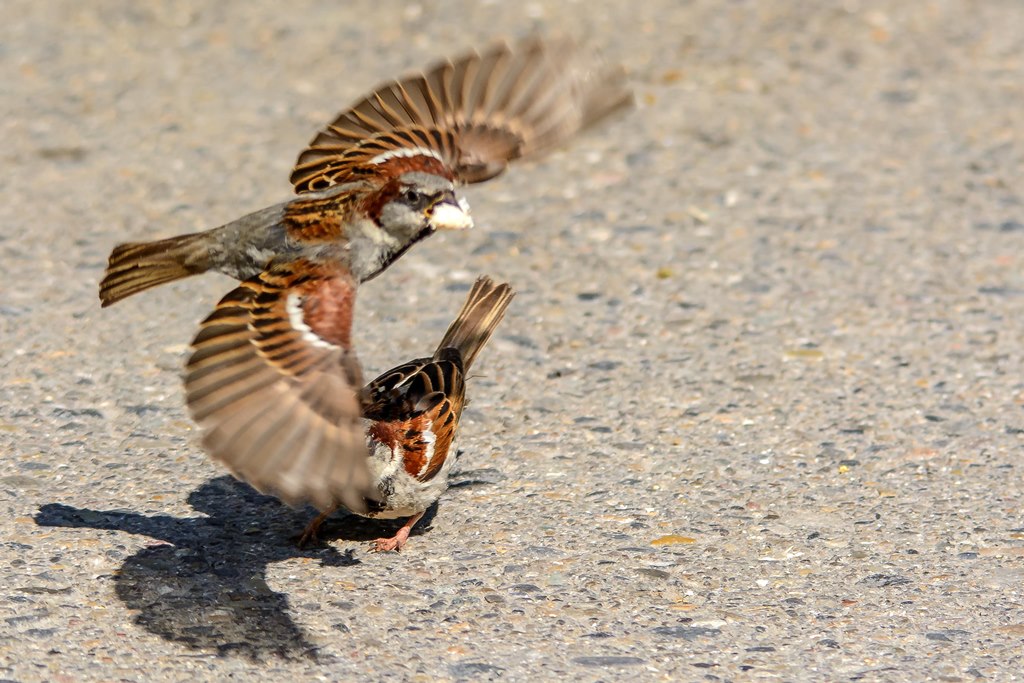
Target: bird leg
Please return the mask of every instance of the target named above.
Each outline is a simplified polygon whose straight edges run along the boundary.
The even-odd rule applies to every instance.
[[[318,543],[318,531],[321,526],[328,517],[335,512],[338,508],[335,506],[323,512],[310,522],[302,534],[297,544],[299,548],[304,548],[311,543]]]
[[[410,517],[396,533],[393,537],[376,539],[371,547],[372,552],[400,551],[407,541],[412,528],[424,515],[425,511]]]

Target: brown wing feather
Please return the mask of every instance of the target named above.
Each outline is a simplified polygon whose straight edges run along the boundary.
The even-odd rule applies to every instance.
[[[362,382],[349,337],[356,285],[346,272],[302,262],[272,268],[230,292],[200,326],[186,370],[185,384],[189,409],[204,431],[204,443],[211,455],[257,489],[272,492],[293,505],[309,501],[323,510],[341,504],[357,511],[365,510],[364,498],[375,495],[366,461],[367,455],[358,402],[353,387]]]
[[[428,414],[435,439],[434,444],[434,454],[425,470],[417,477],[422,481],[428,481],[437,475],[448,456],[453,445],[465,401],[465,395],[463,391],[449,395]]]
[[[475,282],[458,314],[447,330],[432,357],[414,359],[385,372],[366,385],[360,395],[363,405],[364,417],[374,420],[388,420],[403,419],[414,412],[417,401],[423,396],[439,389],[430,383],[438,381],[437,361],[444,360],[457,362],[460,376],[467,372],[502,320],[515,294],[507,283],[497,284],[484,275]]]
[[[619,108],[629,105],[633,99],[620,67],[606,67],[591,56],[579,51],[571,40],[531,37],[512,45],[500,41],[482,52],[472,52],[434,65],[421,74],[383,84],[341,114],[315,137],[299,157],[290,179],[297,192],[305,192],[352,180],[364,172],[368,163],[382,152],[420,147],[433,151],[451,168],[462,183],[482,182],[501,173],[510,161],[543,152]]]

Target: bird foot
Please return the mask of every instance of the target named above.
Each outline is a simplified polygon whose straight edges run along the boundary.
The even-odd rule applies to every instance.
[[[377,538],[370,547],[370,551],[376,553],[393,551],[399,552],[407,542],[412,528],[422,517],[424,513],[422,512],[408,519],[392,538]]]
[[[334,508],[320,514],[309,523],[297,541],[297,545],[301,550],[311,545],[315,545],[320,543],[318,535],[319,529],[330,514],[334,513]]]
[[[403,539],[399,533],[395,537],[387,538],[380,538],[375,540],[369,550],[376,553],[394,551],[398,552],[407,542],[407,533]]]

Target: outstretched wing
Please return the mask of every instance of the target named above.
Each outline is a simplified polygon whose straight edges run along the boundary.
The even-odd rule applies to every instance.
[[[367,465],[367,451],[356,390],[361,384],[361,373],[349,339],[357,284],[346,270],[300,261],[272,267],[226,295],[202,324],[193,342],[193,352],[187,364],[185,382],[188,404],[194,418],[204,431],[204,444],[211,456],[223,463],[238,477],[262,491],[271,492],[293,505],[308,502],[326,510],[340,503],[355,511],[366,510],[365,498],[377,497]]]
[[[591,55],[585,55],[568,39],[545,40],[535,36],[513,44],[498,42],[482,52],[473,52],[433,65],[423,73],[380,85],[368,96],[348,108],[315,137],[299,157],[290,179],[298,193],[315,190],[358,178],[380,160],[424,151],[445,163],[462,183],[482,182],[501,173],[510,161],[544,151],[633,100],[621,68],[604,66]]]

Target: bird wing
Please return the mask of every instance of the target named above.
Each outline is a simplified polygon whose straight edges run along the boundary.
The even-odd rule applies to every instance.
[[[211,456],[225,464],[235,475],[261,491],[270,491],[292,505],[309,502],[326,511],[340,503],[357,512],[366,510],[365,498],[377,497],[367,463],[368,452],[355,388],[361,385],[361,372],[351,344],[350,332],[354,307],[356,283],[350,274],[341,268],[301,260],[273,266],[227,294],[200,326],[186,370],[185,385],[190,412],[204,431],[203,442]]]
[[[444,463],[454,439],[465,401],[465,381],[461,358],[457,350],[448,348],[438,357],[413,361],[388,371],[368,384],[364,390],[364,418],[401,426],[404,465],[408,473],[422,481],[427,481],[436,475]]]
[[[422,73],[379,85],[373,92],[344,111],[315,137],[299,156],[290,179],[297,193],[316,190],[357,178],[382,159],[425,151],[445,163],[462,183],[481,182],[500,174],[511,160],[543,152],[614,111],[633,102],[620,67],[608,67],[592,56],[582,54],[570,39],[544,39],[534,36],[512,44],[498,42],[481,52],[473,51],[456,58],[439,62]]]
[[[404,466],[410,475],[422,481],[428,481],[440,471],[451,449],[465,403],[465,376],[469,366],[490,338],[503,317],[514,294],[507,283],[497,284],[487,277],[480,277],[472,287],[461,310],[449,327],[433,357],[411,360],[384,373],[366,385],[360,395],[364,417],[375,422],[375,428],[370,431],[383,439],[401,439]]]
[[[363,416],[371,420],[395,421],[405,420],[433,407],[437,397],[464,393],[464,377],[462,361],[457,351],[452,350],[444,359],[430,358],[417,359],[396,367],[382,374],[366,385],[362,392]]]

